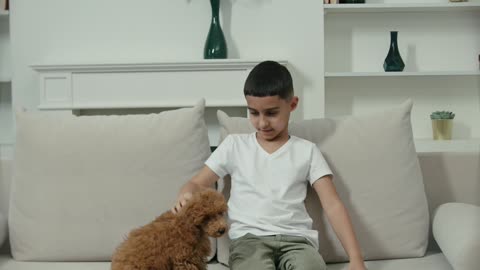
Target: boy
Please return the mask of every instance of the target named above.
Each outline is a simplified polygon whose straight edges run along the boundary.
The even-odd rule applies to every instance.
[[[212,186],[219,178],[229,174],[232,180],[228,214],[231,225],[229,235],[232,240],[230,248],[230,266],[231,270],[296,269],[317,270],[326,268],[324,260],[318,252],[318,232],[311,229],[312,221],[306,211],[304,203],[308,183],[310,183],[318,195],[324,210],[333,228],[350,258],[349,270],[366,269],[347,211],[338,196],[332,181],[332,173],[316,145],[306,140],[288,134],[289,115],[298,106],[298,97],[293,95],[293,85],[291,75],[285,67],[275,61],[266,61],[259,64],[250,72],[245,83],[244,92],[250,115],[249,119],[257,131],[251,134],[236,134],[227,136],[205,163],[201,171],[182,187],[172,212],[177,213],[190,198],[192,193]]]

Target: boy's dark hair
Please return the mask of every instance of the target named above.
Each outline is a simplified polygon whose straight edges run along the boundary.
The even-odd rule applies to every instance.
[[[278,95],[281,98],[285,100],[292,98],[294,93],[293,88],[293,84],[291,75],[287,68],[279,63],[274,61],[264,61],[255,66],[248,75],[244,87],[244,95],[259,97],[274,96]]]

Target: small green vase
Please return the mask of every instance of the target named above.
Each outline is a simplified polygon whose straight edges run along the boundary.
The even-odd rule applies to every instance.
[[[220,0],[210,0],[212,12],[212,17],[210,27],[207,38],[205,43],[204,52],[204,59],[227,59],[227,46],[225,38],[220,24],[219,15]]]
[[[391,31],[390,34],[391,38],[389,51],[385,59],[383,67],[386,72],[399,72],[404,70],[405,65],[400,54],[398,47],[398,43],[397,39],[398,35],[398,31]]]

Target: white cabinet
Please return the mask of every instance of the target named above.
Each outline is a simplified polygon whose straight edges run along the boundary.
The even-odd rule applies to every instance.
[[[480,151],[480,73],[479,66],[480,44],[480,1],[473,0],[462,3],[450,3],[446,0],[424,1],[379,1],[367,0],[367,4],[324,4],[324,10],[325,112],[326,117],[333,116],[368,113],[388,108],[409,98],[413,99],[412,124],[418,151]],[[450,110],[455,112],[452,141],[432,141],[430,113],[436,110]],[[398,31],[399,50],[406,65],[404,72],[384,72],[383,63],[390,45],[390,31]]]
[[[11,81],[12,73],[11,51],[10,42],[9,19],[9,12],[7,11],[0,10],[0,159],[4,156],[3,152],[7,151],[6,148],[11,148],[14,138],[13,124],[12,101]]]

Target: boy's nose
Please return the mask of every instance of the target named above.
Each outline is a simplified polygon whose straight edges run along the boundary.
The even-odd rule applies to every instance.
[[[264,128],[268,126],[268,122],[264,117],[260,117],[259,122],[259,126],[260,128]]]

